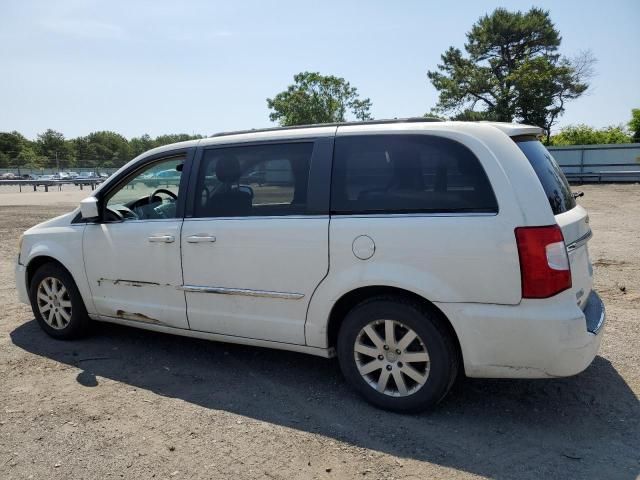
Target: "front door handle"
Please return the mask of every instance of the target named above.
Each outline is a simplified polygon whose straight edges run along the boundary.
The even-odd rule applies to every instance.
[[[197,243],[214,242],[216,241],[216,237],[211,235],[203,234],[198,234],[187,237],[186,240],[189,243]]]
[[[159,243],[172,243],[175,241],[175,237],[172,235],[153,235],[148,237],[148,241],[150,242]]]

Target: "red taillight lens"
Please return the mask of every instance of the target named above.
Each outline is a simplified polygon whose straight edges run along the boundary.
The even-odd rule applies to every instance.
[[[548,298],[571,287],[571,273],[567,254],[561,229],[556,225],[540,227],[519,227],[515,229],[515,233],[520,262],[523,298]]]

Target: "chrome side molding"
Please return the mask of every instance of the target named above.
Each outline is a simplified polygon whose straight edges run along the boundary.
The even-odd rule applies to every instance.
[[[590,229],[587,233],[575,241],[570,244],[568,244],[566,248],[568,253],[582,246],[588,242],[591,238],[594,235]]]
[[[229,295],[237,295],[257,297],[277,298],[295,300],[302,299],[305,295],[300,293],[284,292],[268,291],[247,289],[216,287],[212,287],[189,285],[183,285],[176,288],[187,292],[200,293],[222,294]]]

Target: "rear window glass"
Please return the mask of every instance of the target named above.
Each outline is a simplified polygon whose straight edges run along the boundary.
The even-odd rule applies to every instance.
[[[471,151],[455,141],[436,136],[396,134],[392,135],[370,135],[338,137],[335,142],[332,186],[331,209],[335,214],[376,213],[498,212],[498,205],[489,181],[479,161]]]
[[[567,180],[565,176],[555,160],[544,146],[534,137],[522,137],[514,139],[531,164],[545,192],[552,210],[555,215],[568,211],[575,207],[576,203]]]

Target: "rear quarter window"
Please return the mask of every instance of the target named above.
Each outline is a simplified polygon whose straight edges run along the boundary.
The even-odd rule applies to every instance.
[[[518,146],[525,155],[533,168],[545,192],[554,215],[556,215],[570,210],[576,206],[575,198],[572,195],[569,184],[565,176],[555,160],[542,143],[538,141],[535,137],[526,136],[524,137],[515,137],[514,140]]]
[[[332,180],[331,209],[334,214],[418,213],[478,212],[495,214],[498,210],[496,198],[486,174],[479,161],[472,152],[460,143],[445,138],[421,134],[385,134],[336,137]]]

